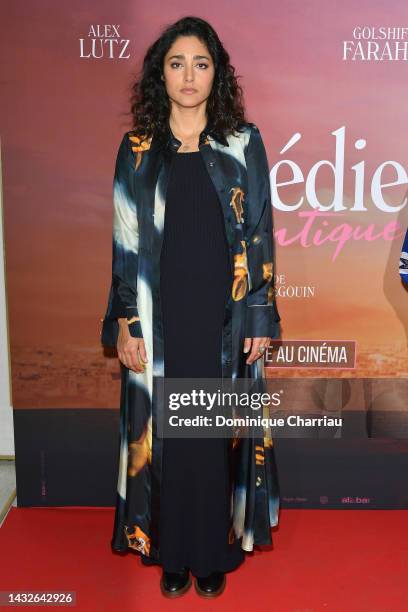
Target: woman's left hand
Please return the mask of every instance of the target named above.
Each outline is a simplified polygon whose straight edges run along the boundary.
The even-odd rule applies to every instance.
[[[270,337],[259,337],[255,338],[245,338],[243,349],[245,353],[251,351],[246,361],[247,364],[251,364],[255,361],[260,357],[263,357],[268,346],[269,346],[271,339]],[[263,347],[265,347],[263,351],[258,350]]]

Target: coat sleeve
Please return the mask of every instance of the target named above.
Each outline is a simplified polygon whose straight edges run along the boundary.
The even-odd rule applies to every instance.
[[[135,321],[129,324],[129,330],[132,337],[142,337],[142,332],[137,304],[138,239],[139,241],[137,211],[133,177],[133,157],[127,132],[125,133],[120,144],[117,154],[113,184],[112,268],[112,275],[107,308],[102,325],[101,341],[104,346],[116,346],[119,331],[118,318],[125,318]]]
[[[404,283],[408,283],[408,229],[407,229],[402,247],[400,256],[399,267],[399,271],[401,279]]]
[[[274,274],[275,270],[275,253],[273,241],[273,229],[270,178],[267,156],[259,129],[251,123],[251,130],[250,137],[245,150],[248,179],[247,210],[245,225],[246,248],[248,271],[249,288],[247,298],[247,304],[245,330],[245,337],[265,337],[278,338],[280,334],[280,319],[275,300]]]

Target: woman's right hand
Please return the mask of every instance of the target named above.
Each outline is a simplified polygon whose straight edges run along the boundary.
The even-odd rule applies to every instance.
[[[144,338],[131,337],[126,319],[118,319],[119,325],[119,331],[117,345],[117,351],[119,359],[127,368],[131,369],[137,373],[145,372],[145,364],[148,361],[145,347]]]

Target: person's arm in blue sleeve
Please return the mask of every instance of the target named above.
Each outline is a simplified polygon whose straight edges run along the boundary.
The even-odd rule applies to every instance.
[[[249,289],[247,297],[247,307],[245,333],[245,337],[265,337],[278,338],[281,332],[279,322],[281,318],[278,312],[275,299],[274,275],[275,269],[275,256],[269,167],[265,149],[259,129],[252,123],[250,138],[245,153],[248,175],[248,203],[246,221],[246,250],[249,278]]]

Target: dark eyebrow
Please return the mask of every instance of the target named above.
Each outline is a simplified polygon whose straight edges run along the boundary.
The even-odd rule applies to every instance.
[[[168,58],[168,60],[170,60],[174,58],[179,59],[183,59],[185,58],[184,54],[177,54],[179,55],[174,55]],[[206,56],[202,55],[197,55],[193,56],[193,59],[205,59],[209,60],[210,58]]]

